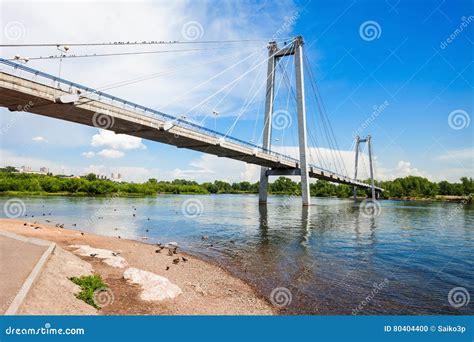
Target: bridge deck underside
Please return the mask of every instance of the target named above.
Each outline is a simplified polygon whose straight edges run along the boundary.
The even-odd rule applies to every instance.
[[[243,146],[231,140],[221,139],[178,125],[174,125],[165,131],[164,126],[166,122],[165,118],[138,113],[122,106],[87,98],[81,98],[77,103],[65,104],[56,101],[57,97],[68,93],[60,89],[39,83],[2,72],[0,72],[0,106],[5,107],[12,111],[23,111],[63,120],[110,130],[116,133],[126,134],[175,146],[179,148],[185,148],[222,157],[230,158],[248,163],[255,164],[288,173],[299,170],[297,161],[273,155],[249,146]],[[370,188],[368,184],[363,183],[322,170],[311,167],[310,172],[310,177],[343,184],[354,185],[363,188]]]

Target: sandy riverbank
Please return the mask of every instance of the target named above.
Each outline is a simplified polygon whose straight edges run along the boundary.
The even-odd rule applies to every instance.
[[[266,301],[258,296],[251,287],[219,267],[185,254],[178,250],[178,254],[168,255],[166,248],[158,254],[156,246],[129,240],[100,236],[88,233],[81,234],[80,230],[69,230],[22,220],[0,219],[0,229],[20,235],[54,241],[58,247],[51,257],[41,275],[32,288],[19,312],[21,314],[72,314],[139,315],[266,315],[277,314],[276,310]],[[182,293],[177,297],[160,301],[146,301],[141,299],[142,288],[124,279],[123,274],[128,267],[132,267],[151,272],[166,278],[181,289]],[[66,278],[91,273],[100,274],[110,289],[113,296],[113,302],[98,311],[73,296],[78,288]],[[114,267],[105,263],[97,257],[79,255],[71,245],[88,245],[92,247],[105,249],[120,253],[127,263],[127,268]],[[173,262],[178,256],[180,260],[177,264]]]

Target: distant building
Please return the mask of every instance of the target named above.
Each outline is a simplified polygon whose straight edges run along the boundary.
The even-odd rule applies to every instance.
[[[123,182],[122,177],[120,173],[116,173],[112,172],[111,175],[111,180],[115,182]]]
[[[49,169],[46,167],[42,167],[38,170],[34,170],[30,167],[32,166],[20,166],[22,167],[18,168],[18,172],[22,173],[37,174],[46,175],[49,173]]]

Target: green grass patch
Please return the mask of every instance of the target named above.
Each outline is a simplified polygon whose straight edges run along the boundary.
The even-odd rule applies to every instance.
[[[74,277],[68,278],[73,282],[81,287],[81,291],[74,295],[79,299],[83,301],[97,309],[101,308],[95,303],[94,299],[94,295],[95,291],[102,289],[104,290],[108,288],[102,279],[100,275],[95,274],[93,275],[84,276],[78,277]]]

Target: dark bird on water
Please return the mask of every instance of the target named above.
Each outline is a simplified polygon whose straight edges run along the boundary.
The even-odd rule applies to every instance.
[[[137,215],[133,214],[133,218],[134,217]]]
[[[75,224],[75,223],[71,225],[73,226],[78,226]]]
[[[149,232],[149,229],[146,229],[146,232]]]

